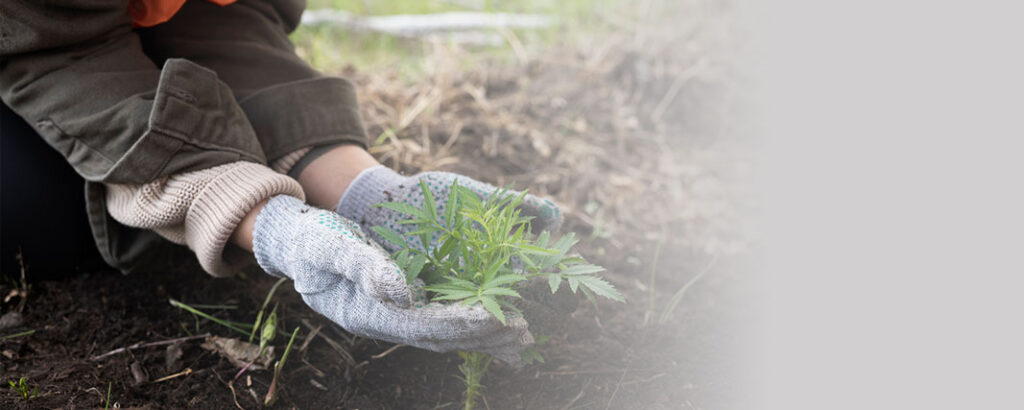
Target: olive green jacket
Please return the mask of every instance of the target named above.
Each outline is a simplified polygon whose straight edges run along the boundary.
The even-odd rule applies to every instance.
[[[297,56],[287,34],[295,29],[305,5],[304,0],[241,0],[224,8],[205,1],[189,1],[169,22],[149,28],[134,30],[127,12],[127,0],[4,0],[0,2],[0,98],[37,130],[44,140],[63,155],[86,182],[88,213],[96,244],[108,264],[127,272],[162,268],[187,260],[187,249],[164,240],[151,231],[130,228],[115,221],[106,211],[104,183],[141,184],[171,175],[242,160],[265,164],[301,148],[347,142],[366,143],[353,85],[344,79],[321,75]]]

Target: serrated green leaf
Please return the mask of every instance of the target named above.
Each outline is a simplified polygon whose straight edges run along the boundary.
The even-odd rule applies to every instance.
[[[517,283],[525,280],[524,276],[517,274],[505,274],[497,276],[481,286],[481,288],[486,289],[497,287],[502,285],[511,284]]]
[[[438,260],[442,260],[446,257],[450,255],[458,241],[458,239],[454,237],[448,236],[442,242],[440,246],[436,247],[433,251],[434,258]]]
[[[424,287],[425,290],[437,293],[447,293],[461,291],[470,291],[474,293],[474,294],[478,292],[478,290],[475,285],[470,286],[466,286],[448,283],[449,284],[441,284],[429,285]]]
[[[492,295],[513,297],[522,298],[522,296],[517,292],[511,289],[507,288],[499,287],[487,289],[482,292],[483,295]]]
[[[578,241],[575,237],[575,233],[570,232],[559,239],[551,248],[557,249],[563,253],[567,253]]]
[[[482,273],[482,282],[486,283],[491,281],[500,268],[509,260],[509,256],[507,254],[505,257],[496,259],[489,264]]]
[[[419,184],[423,194],[424,198],[424,209],[432,220],[436,221],[438,218],[435,201],[432,192],[424,180],[420,178]]]
[[[472,291],[455,291],[450,293],[445,293],[440,296],[432,298],[433,301],[456,300],[462,300],[471,297],[477,296],[477,293]]]
[[[430,219],[430,214],[422,210],[401,202],[386,202],[375,205],[374,206],[388,209],[412,216],[414,216],[425,219]]]
[[[555,249],[543,248],[532,245],[526,244],[519,244],[514,247],[530,254],[547,255],[558,255],[559,251]]]
[[[409,249],[403,249],[394,254],[393,258],[398,266],[404,268],[408,266],[408,263],[410,251]]]
[[[406,279],[407,283],[411,284],[418,276],[427,261],[426,255],[421,253],[417,253],[409,262],[408,267],[406,270]]]
[[[517,256],[523,263],[527,270],[532,271],[538,271],[539,269],[538,265],[531,258],[524,254],[522,254]]]
[[[455,190],[458,186],[458,181],[456,178],[449,189],[449,193],[445,208],[445,222],[447,227],[453,228],[455,215],[457,214],[456,209],[458,205],[458,195],[455,194]]]
[[[382,226],[375,226],[370,228],[386,240],[390,242],[403,248],[407,248],[408,245],[402,236],[395,232]]]
[[[566,276],[581,275],[596,273],[601,272],[606,270],[605,268],[595,265],[586,264],[582,265],[576,265],[568,267],[560,271],[559,273]]]
[[[423,227],[410,232],[406,233],[406,236],[419,236],[432,234],[438,230],[433,227],[427,226],[429,227]]]
[[[577,276],[568,276],[566,278],[572,292],[576,294],[579,284],[579,277]]]
[[[460,286],[471,289],[477,289],[477,284],[471,281],[463,279],[457,278],[450,278],[449,283],[454,286]]]
[[[598,295],[620,302],[625,303],[625,299],[623,295],[616,290],[614,286],[602,278],[595,276],[576,276],[581,285]]]
[[[581,257],[566,257],[561,259],[558,263],[567,266],[582,264],[586,264],[586,260]]]
[[[556,293],[558,289],[561,282],[561,276],[557,274],[548,274],[548,282],[551,289],[552,294]]]
[[[506,324],[506,319],[504,314],[502,311],[500,306],[495,299],[489,296],[484,296],[479,298],[482,305],[488,311],[498,319],[502,324]]]
[[[580,288],[581,291],[596,310],[598,309],[598,306],[596,301],[592,293],[586,286]]]
[[[534,240],[534,245],[543,248],[547,248],[548,243],[550,240],[550,231],[542,231],[537,237],[535,241]]]

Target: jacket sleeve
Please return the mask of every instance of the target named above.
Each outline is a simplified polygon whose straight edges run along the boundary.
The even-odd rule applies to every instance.
[[[229,85],[253,128],[268,161],[272,163],[301,149],[351,142],[366,147],[366,135],[359,112],[355,85],[343,78],[323,75],[298,56],[288,35],[296,28],[305,5],[305,0],[245,0],[222,7],[207,1],[189,1],[166,23],[139,30],[145,49],[156,61],[181,56],[216,71],[222,81]]]
[[[186,246],[193,251],[203,269],[215,276],[229,276],[251,262],[252,257],[239,249],[228,245],[229,238],[245,215],[257,204],[277,195],[287,195],[304,199],[302,188],[295,180],[261,165],[248,162],[236,162],[201,170],[178,174],[141,185],[108,184],[106,191],[107,210],[114,219],[127,226],[152,230],[167,240]]]
[[[144,54],[139,38],[132,30],[124,0],[83,1],[73,0],[40,2],[35,0],[5,0],[0,3],[0,98],[17,113],[28,121],[51,146],[60,152],[86,181],[123,184],[143,184],[169,175],[198,170],[241,160],[266,164],[266,158],[251,126],[229,87],[220,80],[215,72],[183,59],[169,59],[159,68]]]

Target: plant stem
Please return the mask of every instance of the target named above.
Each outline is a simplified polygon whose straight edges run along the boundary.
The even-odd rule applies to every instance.
[[[658,262],[660,258],[662,247],[665,241],[666,231],[664,226],[662,226],[651,264],[650,275],[648,287],[648,308],[644,315],[643,326],[647,326],[649,324],[654,312],[655,284]]]
[[[472,410],[476,403],[477,398],[481,397],[484,386],[480,383],[493,358],[484,353],[474,352],[459,352],[459,356],[463,358],[463,364],[458,367],[463,375],[462,379],[466,386],[464,408],[466,410]]]

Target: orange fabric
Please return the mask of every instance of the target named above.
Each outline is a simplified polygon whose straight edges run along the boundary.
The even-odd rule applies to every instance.
[[[128,10],[135,27],[150,27],[167,21],[180,10],[186,0],[131,0],[129,4]],[[226,6],[235,2],[237,0],[206,0],[212,3],[222,6]]]

